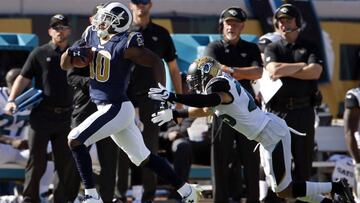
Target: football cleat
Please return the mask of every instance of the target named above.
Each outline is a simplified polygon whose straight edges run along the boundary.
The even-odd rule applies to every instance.
[[[191,193],[186,197],[183,200],[184,203],[198,203],[199,201],[202,197],[202,192],[201,188],[197,185],[194,184],[190,184],[191,189]]]
[[[338,191],[334,191],[338,196],[338,200],[345,203],[356,203],[352,194],[352,192],[346,179],[343,178],[338,180],[335,183],[339,185]],[[336,194],[333,194],[333,198],[335,195]]]
[[[86,195],[84,196],[81,198],[80,197],[80,202],[85,203],[103,203],[102,199],[101,199],[99,195],[97,198],[90,195]]]

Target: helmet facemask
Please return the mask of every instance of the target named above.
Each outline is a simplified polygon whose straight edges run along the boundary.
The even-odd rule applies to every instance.
[[[110,34],[122,33],[128,30],[132,22],[132,16],[130,12],[127,7],[126,7],[120,3],[111,3],[117,5],[113,6],[115,5],[106,5],[102,8],[99,9],[95,15],[92,20],[92,25],[94,30],[97,31],[97,36],[101,38],[104,38]],[[108,7],[112,8],[111,9],[110,11]]]

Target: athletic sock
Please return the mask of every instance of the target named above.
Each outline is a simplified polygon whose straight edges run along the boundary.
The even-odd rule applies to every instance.
[[[304,196],[311,197],[316,196],[322,194],[331,192],[332,187],[332,183],[330,182],[311,182],[305,181],[307,182],[294,182],[293,185],[293,196],[296,197],[306,197]]]
[[[167,181],[177,189],[183,186],[184,182],[177,176],[172,168],[165,159],[153,154],[150,154],[148,162],[144,165],[145,167],[149,168],[155,172],[158,176],[158,177],[162,178],[166,181]]]
[[[83,183],[84,183],[85,189],[95,188],[93,179],[93,175],[91,158],[88,150],[86,146],[84,145],[80,145],[71,149],[73,156],[77,166],[78,171]]]

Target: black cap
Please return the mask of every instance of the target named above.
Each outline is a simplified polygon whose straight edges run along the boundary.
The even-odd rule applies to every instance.
[[[276,13],[275,12],[275,17],[276,19],[285,18],[298,18],[300,14],[297,8],[290,4],[285,4],[278,8],[278,9]]]
[[[145,4],[143,5],[147,4],[151,2],[151,0],[132,0],[130,1],[134,4]]]
[[[220,16],[220,22],[222,22],[226,20],[231,19],[237,20],[241,22],[242,22],[246,21],[247,17],[246,13],[240,8],[238,7],[231,7],[222,11],[221,15]]]
[[[52,27],[56,27],[58,25],[69,26],[69,22],[67,17],[62,14],[57,14],[53,16],[52,16],[50,20],[49,26]]]

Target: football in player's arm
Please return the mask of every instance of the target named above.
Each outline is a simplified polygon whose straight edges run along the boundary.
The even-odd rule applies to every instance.
[[[141,34],[137,32],[132,32],[129,37],[128,46],[124,51],[124,58],[130,60],[135,63],[147,67],[156,68],[159,70],[154,72],[154,76],[157,81],[160,81],[161,84],[165,84],[166,77],[165,76],[165,71],[163,63],[155,54],[148,49],[144,47],[144,42],[143,38]],[[89,46],[85,43],[81,44],[75,44],[67,50],[67,54],[63,54],[61,57],[61,66],[63,70],[67,70],[74,67],[72,63],[72,58],[81,57],[86,59],[90,57],[91,59],[95,58],[98,53],[99,52],[91,53],[95,55],[91,57],[89,55]],[[89,26],[88,29],[92,29]]]

